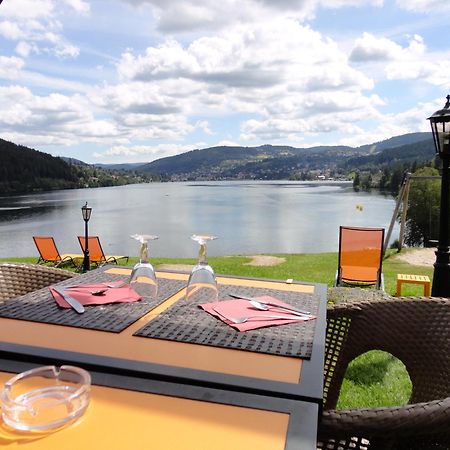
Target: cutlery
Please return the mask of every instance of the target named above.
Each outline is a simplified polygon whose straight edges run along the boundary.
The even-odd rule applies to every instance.
[[[235,324],[241,324],[250,321],[278,320],[303,320],[299,317],[287,316],[278,315],[264,316],[252,316],[238,317],[234,318],[225,316],[214,308],[212,309],[223,318]]]
[[[255,309],[262,311],[274,311],[272,310],[276,308],[275,307],[271,307],[266,304],[259,301],[253,300],[248,300],[249,302],[253,307]],[[288,312],[296,316],[308,317],[310,315],[308,314],[299,312],[291,310],[290,308],[285,308],[282,306],[277,307],[285,312]]]
[[[127,284],[127,283],[123,281],[115,284],[102,283],[105,285],[109,288],[120,288],[126,286]]]
[[[108,289],[98,289],[100,290],[96,290],[89,292],[92,294],[90,295],[99,296],[104,295],[107,290]]]
[[[58,294],[62,296],[65,301],[78,313],[80,314],[84,313],[85,310],[83,305],[77,300],[69,295],[63,290],[58,288],[53,287],[53,288]]]
[[[279,308],[284,310],[304,315],[308,315],[312,314],[309,311],[303,310],[293,307],[284,306],[274,302],[260,300],[252,297],[248,297],[234,294],[227,294],[233,298],[240,299],[248,301],[252,303],[252,305],[258,309],[265,310],[269,310],[268,306]],[[264,308],[266,304],[267,308]]]
[[[107,288],[88,291],[85,289],[80,288],[82,287],[69,287],[70,291],[75,291],[79,292],[90,293],[91,295],[98,296],[102,295],[108,290]]]
[[[99,289],[98,291],[102,291],[101,290],[104,292],[108,289],[105,288],[115,289],[113,288],[120,288],[125,286],[128,284],[126,282],[122,282],[114,284],[103,283],[99,283],[104,286],[106,287],[103,289]],[[64,289],[74,289],[79,290],[86,289],[87,285],[80,284],[82,285],[73,285],[65,286]],[[91,293],[98,292],[96,291],[92,291]]]

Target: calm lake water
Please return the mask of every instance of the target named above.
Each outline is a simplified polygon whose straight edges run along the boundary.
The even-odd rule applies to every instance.
[[[393,198],[375,193],[354,192],[349,183],[232,181],[228,182],[155,183],[95,189],[64,190],[28,195],[0,197],[0,257],[38,255],[32,239],[33,235],[53,235],[61,253],[80,253],[77,235],[84,235],[84,224],[80,210],[86,201],[93,209],[88,233],[100,236],[105,253],[137,255],[139,244],[128,236],[135,233],[157,234],[160,238],[150,244],[150,256],[193,257],[197,255],[197,244],[188,237],[193,234],[214,234],[220,238],[208,244],[209,255],[226,255],[272,253],[303,253],[334,252],[338,251],[338,234],[340,225],[383,227],[388,229],[395,205]],[[394,229],[392,240],[398,237],[398,231]]]

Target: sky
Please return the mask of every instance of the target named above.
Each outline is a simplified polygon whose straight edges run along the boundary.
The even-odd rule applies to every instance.
[[[3,0],[0,5],[0,138],[54,155],[71,157],[90,163],[147,162],[195,149],[223,145],[257,146],[265,144],[310,147],[318,145],[363,145],[407,133],[430,130],[427,117],[445,105],[445,95],[450,94],[449,0],[28,0]]]

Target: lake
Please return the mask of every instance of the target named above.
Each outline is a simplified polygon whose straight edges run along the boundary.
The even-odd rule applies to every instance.
[[[35,194],[0,197],[0,257],[23,256],[39,256],[31,236],[36,235],[53,236],[61,253],[81,253],[76,235],[84,235],[84,225],[80,208],[87,202],[93,208],[88,233],[100,236],[105,253],[137,256],[139,244],[128,236],[136,233],[157,234],[159,239],[150,243],[150,255],[172,257],[195,257],[198,245],[188,237],[193,234],[213,234],[219,237],[208,245],[208,255],[234,255],[241,254],[338,252],[339,225],[382,227],[388,229],[395,205],[394,198],[377,193],[354,192],[349,182],[226,181],[218,182],[155,183],[103,188],[55,191]],[[397,224],[391,240],[398,238]]]

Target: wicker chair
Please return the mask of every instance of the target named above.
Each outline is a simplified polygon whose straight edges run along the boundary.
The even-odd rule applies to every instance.
[[[10,299],[70,278],[76,275],[72,272],[60,269],[32,264],[6,263],[0,264],[0,301]]]
[[[382,299],[369,302],[359,302],[330,306],[328,310],[324,386],[324,409],[318,431],[318,448],[343,450],[348,449],[450,449],[450,298],[408,298]],[[412,393],[409,404],[404,406],[367,409],[335,410],[340,389],[348,364],[356,357],[370,350],[376,349],[389,352],[404,363],[411,379]]]

